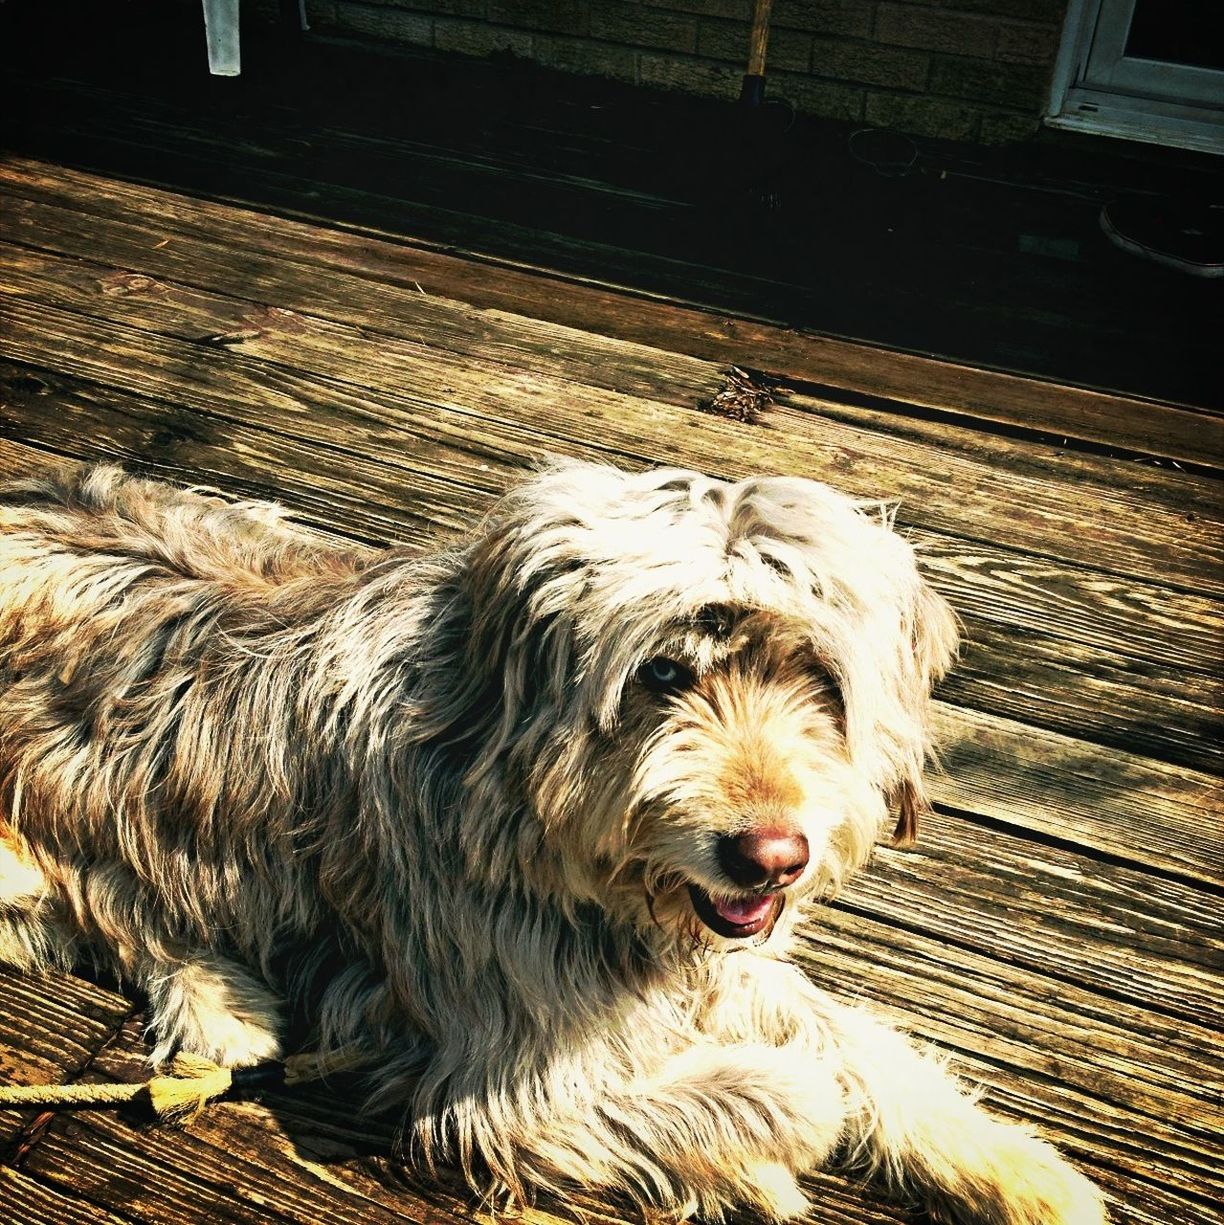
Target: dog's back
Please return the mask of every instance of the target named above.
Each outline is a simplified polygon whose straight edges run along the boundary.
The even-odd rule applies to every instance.
[[[128,475],[114,465],[69,466],[40,475],[0,484],[0,584],[20,580],[21,571],[55,556],[61,569],[69,559],[104,554],[112,566],[127,560],[136,565],[153,565],[186,578],[268,588],[303,577],[317,578],[320,572],[351,572],[359,563],[358,554],[332,545],[288,523],[280,506],[253,501],[229,502],[215,493],[174,487]],[[54,582],[53,572],[42,577]]]
[[[287,523],[279,506],[253,502],[229,503],[220,496],[129,476],[115,466],[79,466],[0,485],[0,715],[7,715],[8,730],[0,735],[11,753],[22,706],[18,683],[51,685],[56,694],[41,706],[71,715],[104,694],[112,706],[180,668],[198,665],[218,626],[249,633],[311,614],[335,586],[361,566],[361,556],[333,546]]]

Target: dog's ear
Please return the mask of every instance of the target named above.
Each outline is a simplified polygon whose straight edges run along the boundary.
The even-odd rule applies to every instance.
[[[536,701],[542,689],[563,690],[568,675],[572,645],[567,607],[575,598],[575,589],[580,585],[579,566],[567,559],[563,552],[543,563],[530,554],[530,529],[524,531],[512,522],[495,524],[469,553],[465,576],[469,615],[464,663],[474,675],[483,676],[497,691],[512,722]]]
[[[575,682],[576,618],[588,581],[587,559],[592,528],[590,505],[611,496],[608,489],[622,475],[609,468],[561,464],[512,489],[491,511],[463,556],[457,581],[464,623],[456,645],[466,679],[467,718],[483,727],[477,770],[505,766],[526,770],[563,725],[578,723],[580,710]]]
[[[892,799],[898,815],[894,834],[894,845],[907,848],[915,843],[921,822],[932,813],[923,778],[925,760],[930,751],[930,737],[927,731],[930,695],[936,683],[945,675],[956,655],[959,643],[959,628],[954,612],[944,597],[925,579],[919,578],[909,619],[912,660],[908,682],[912,701],[921,707],[915,714],[916,723],[923,731],[923,742],[896,786]]]
[[[898,815],[897,823],[894,830],[893,845],[899,848],[908,848],[914,846],[923,819],[932,811],[920,779],[907,778],[902,781],[897,790],[894,801]]]

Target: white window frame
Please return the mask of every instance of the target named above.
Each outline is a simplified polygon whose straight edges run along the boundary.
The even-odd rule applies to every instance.
[[[1224,72],[1123,56],[1135,0],[1070,0],[1052,83],[1046,122],[1049,126],[1224,154]]]

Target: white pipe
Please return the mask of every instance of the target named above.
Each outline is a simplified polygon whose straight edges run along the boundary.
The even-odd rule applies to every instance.
[[[239,0],[203,0],[209,68],[210,74],[223,76],[235,76],[240,73]]]

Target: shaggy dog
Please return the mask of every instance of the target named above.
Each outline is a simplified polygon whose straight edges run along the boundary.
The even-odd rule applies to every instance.
[[[371,1107],[408,1106],[412,1143],[423,1159],[457,1162],[477,1189],[520,1198],[580,1185],[626,1195],[642,1207],[717,1219],[740,1207],[787,1219],[806,1210],[798,1177],[838,1157],[953,1221],[1013,1225],[1094,1225],[1105,1220],[1098,1192],[1042,1141],[981,1111],[935,1060],[865,1013],[833,1001],[786,959],[796,919],[865,861],[892,805],[907,838],[922,808],[929,691],[955,651],[955,622],[884,513],[808,480],[775,478],[728,483],[677,469],[638,474],[574,463],[546,471],[503,499],[466,547],[428,557],[352,550],[294,530],[274,507],[179,490],[98,466],[0,488],[0,957],[30,969],[96,955],[147,991],[157,1061],[179,1046],[236,1065],[277,1056],[287,998],[311,998],[318,1044],[361,1043],[377,1056]]]

